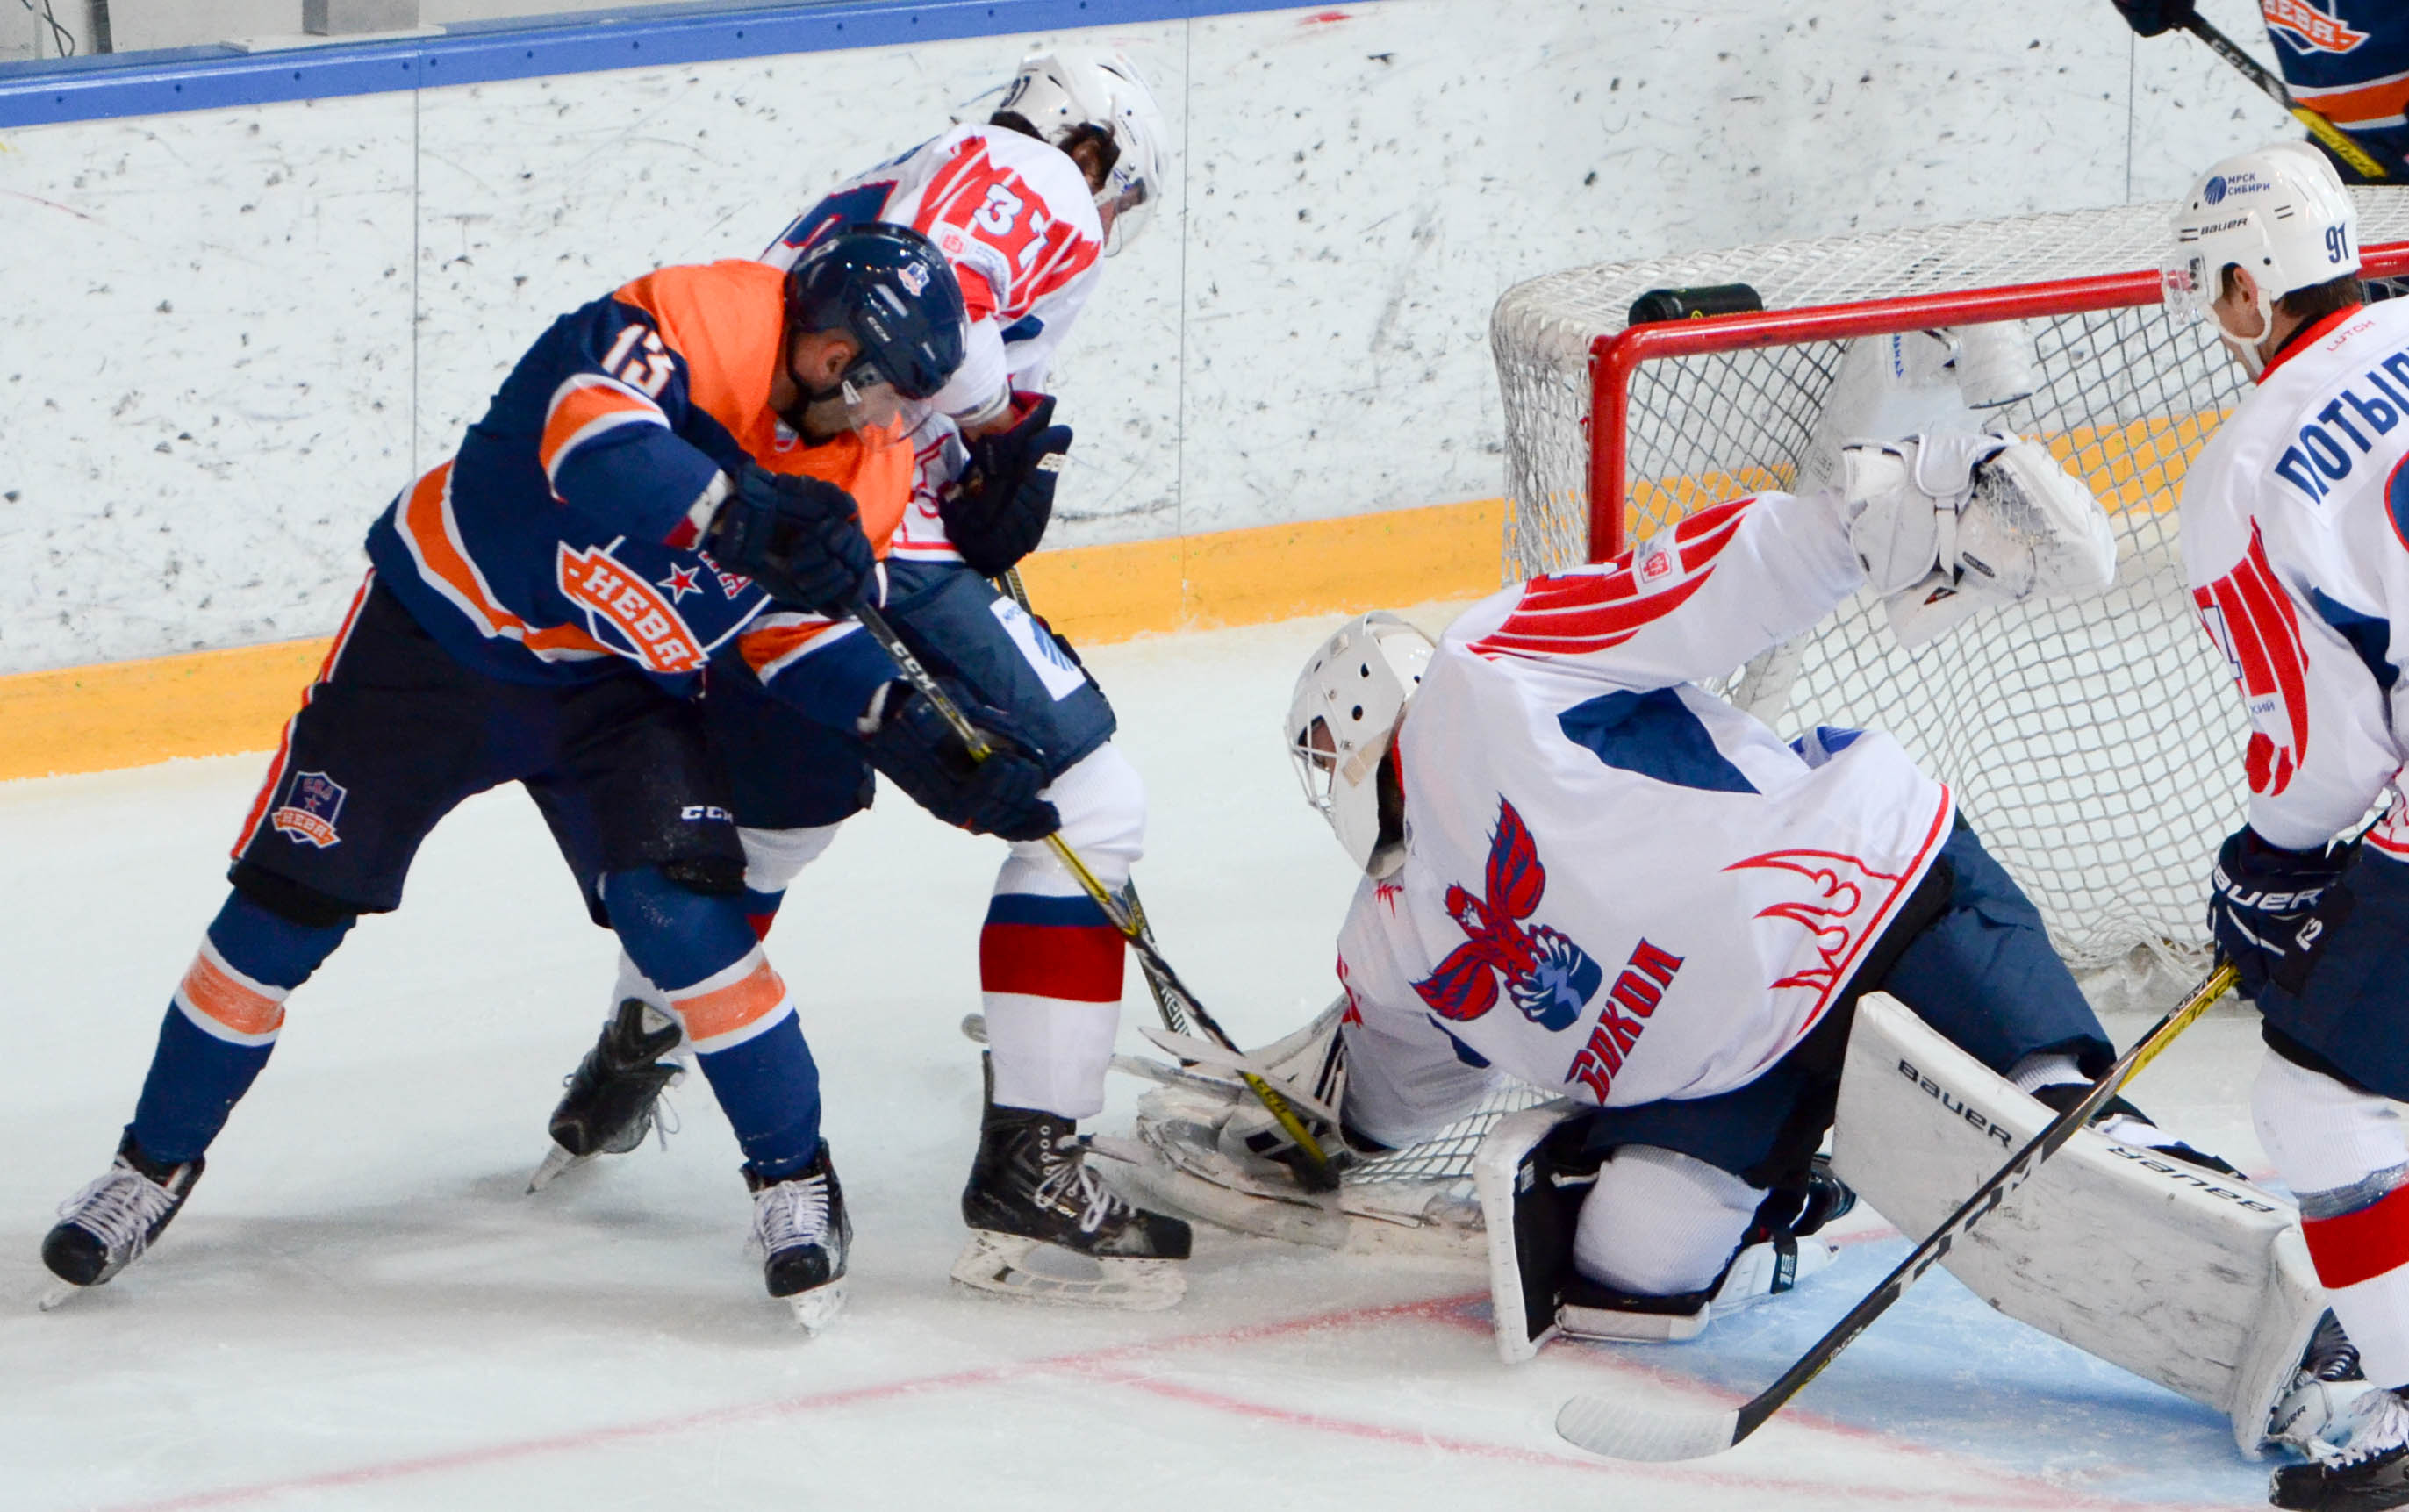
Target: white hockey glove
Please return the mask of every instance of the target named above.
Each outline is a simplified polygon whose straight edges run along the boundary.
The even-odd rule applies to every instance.
[[[1950,432],[1923,435],[1897,442],[1854,442],[1843,450],[1843,497],[1851,541],[1875,591],[1883,597],[1892,631],[1910,649],[1929,642],[1981,610],[2041,595],[2082,596],[2100,592],[2114,579],[2115,549],[2112,529],[2096,498],[2038,443],[2004,434]]]

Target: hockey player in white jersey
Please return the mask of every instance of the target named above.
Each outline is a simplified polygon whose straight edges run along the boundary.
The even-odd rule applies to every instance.
[[[2267,1051],[2253,1093],[2261,1144],[2299,1202],[2309,1256],[2375,1388],[2352,1402],[2312,1462],[2277,1472],[2272,1502],[2294,1509],[2409,1505],[2409,1137],[2400,1103],[2409,1098],[2409,796],[2404,796],[2400,645],[2392,627],[2409,605],[2409,307],[2362,304],[2355,206],[2322,155],[2292,142],[2229,158],[2205,172],[2177,213],[2164,285],[2171,307],[2206,321],[2257,383],[2188,469],[2180,511],[2185,571],[2208,633],[2230,661],[2254,728],[2242,760],[2250,793],[2247,826],[2225,842],[2211,873],[2210,924],[2262,1016]],[[2379,803],[2384,814],[2361,841],[2352,837]]]
[[[866,220],[908,223],[936,243],[956,271],[970,316],[964,362],[952,382],[909,414],[917,464],[913,500],[882,552],[890,586],[885,612],[925,661],[1002,711],[1044,763],[1063,836],[1107,886],[1121,887],[1143,847],[1144,785],[1115,745],[1113,712],[1063,641],[985,580],[1005,574],[1042,538],[1071,434],[1042,390],[1050,360],[1090,296],[1105,258],[1133,239],[1165,194],[1167,165],[1161,115],[1137,69],[1118,53],[1066,49],[1024,59],[988,123],[962,125],[840,185],[796,219],[762,257],[782,267],[831,234]],[[972,1289],[1104,1305],[1162,1307],[1177,1301],[1190,1234],[1180,1220],[1132,1208],[1088,1169],[1075,1121],[1101,1111],[1124,972],[1124,941],[1042,842],[1016,843],[1001,870],[980,939],[981,986],[992,1050],[981,1139],[962,1208],[973,1233],[953,1274]],[[761,692],[750,665],[714,663],[704,722],[725,770],[747,857],[747,913],[765,935],[789,884],[868,800],[869,770],[853,732],[818,727]],[[644,1139],[679,1037],[659,992],[623,955],[614,1011],[550,1120],[555,1147],[538,1182],[576,1159],[633,1148]],[[807,615],[788,615],[794,626],[775,670],[790,676],[836,638]],[[1067,1248],[1098,1261],[1094,1278],[1018,1263],[1040,1243]]]

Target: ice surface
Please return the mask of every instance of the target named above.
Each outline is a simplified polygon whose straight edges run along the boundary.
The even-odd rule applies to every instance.
[[[858,1234],[849,1316],[811,1343],[761,1291],[732,1138],[698,1083],[671,1094],[684,1127],[669,1141],[522,1196],[560,1079],[590,1041],[612,981],[612,943],[588,925],[532,806],[513,788],[468,804],[427,844],[399,914],[369,920],[294,1001],[278,1055],[217,1145],[195,1198],[156,1250],[115,1282],[43,1316],[37,1245],[55,1203],[102,1170],[134,1100],[162,1010],[223,890],[224,855],[264,764],[254,756],[0,786],[0,923],[8,970],[7,1096],[0,1116],[0,1509],[104,1508],[1100,1508],[1575,1506],[2073,1508],[2260,1504],[2266,1468],[2241,1462],[2215,1415],[1994,1315],[1945,1275],[1926,1280],[1769,1427],[1730,1455],[1689,1465],[1620,1466],[1582,1457],[1550,1431],[1564,1398],[1618,1383],[1726,1404],[1759,1388],[1896,1260],[1903,1245],[1867,1216],[1839,1263],[1791,1297],[1670,1348],[1551,1346],[1525,1367],[1495,1361],[1480,1274],[1448,1262],[1344,1257],[1204,1232],[1182,1308],[1141,1318],[957,1296],[946,1286],[978,1103],[975,1053],[955,1026],[975,1003],[975,935],[1000,846],[940,828],[890,792],[800,883],[770,945],[803,1006]],[[1276,734],[1295,667],[1332,621],[1142,641],[1092,653],[1156,804],[1144,891],[1168,955],[1243,1042],[1270,1040],[1328,1001],[1333,938],[1351,887],[1346,860],[1299,799]],[[2258,1170],[2244,1106],[2256,1025],[2214,1015],[2150,1070],[2135,1096],[2162,1119]],[[1123,1124],[1139,1087],[1121,1082],[1102,1127]],[[1132,972],[1127,1024],[1150,1012]]]

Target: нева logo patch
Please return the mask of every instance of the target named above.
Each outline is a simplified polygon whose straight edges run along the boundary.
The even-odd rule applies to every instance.
[[[340,842],[337,824],[348,790],[323,772],[298,771],[288,780],[282,800],[270,814],[270,822],[277,830],[294,840],[323,850]]]

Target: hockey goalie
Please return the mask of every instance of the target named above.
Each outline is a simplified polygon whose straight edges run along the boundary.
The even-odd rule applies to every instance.
[[[1860,1181],[1895,1222],[1935,1222],[1977,1184],[1951,1163],[2003,1161],[2008,1128],[2035,1129],[2079,1098],[2113,1052],[2029,902],[1955,810],[1953,795],[1880,732],[1820,728],[1792,743],[1699,685],[1810,627],[1864,588],[1886,598],[1893,630],[1912,645],[1978,612],[2040,595],[2097,593],[2113,577],[2114,543],[2098,502],[2035,441],[1960,430],[1841,449],[1835,487],[1737,499],[1694,514],[1611,562],[1532,581],[1471,607],[1435,645],[1396,615],[1366,614],[1315,652],[1297,684],[1285,731],[1308,797],[1364,873],[1338,941],[1344,1000],[1321,1035],[1294,1035],[1247,1068],[1280,1077],[1343,1159],[1411,1145],[1469,1111],[1503,1073],[1557,1099],[1505,1119],[1484,1140],[1476,1166],[1501,1354],[1524,1360],[1554,1333],[1633,1342],[1691,1339],[1718,1314],[1784,1292],[1831,1260],[1816,1231],[1855,1200],[1817,1152],[1833,1120],[1860,1000],[1884,1010],[1881,1053],[1916,1056],[1953,1077],[1947,1117],[1970,1128],[1969,1088],[2000,1118],[1964,1152],[1921,1109],[1942,1106],[1918,1078],[1865,1104],[1860,1122],[1892,1141]],[[2258,1201],[2229,1166],[2182,1145],[2120,1100],[2083,1136],[2127,1154],[2144,1182],[2100,1155],[2109,1198],[2141,1209],[2168,1174]],[[2250,1419],[2236,1434],[2255,1449],[2323,1310],[2313,1288],[2284,1292],[2274,1322],[2241,1332],[2276,1341],[2249,1372],[2230,1363],[2201,1395]],[[1266,1112],[1237,1095],[1209,1130],[1192,1116],[1176,1137],[1211,1150],[1260,1190],[1303,1156]],[[1984,1294],[2012,1315],[2052,1323],[2012,1278]],[[2132,1284],[2120,1277],[2099,1287],[2112,1309]],[[2108,1355],[2150,1375],[2150,1360],[2118,1347]],[[2239,1246],[2270,1247],[2265,1223]]]

